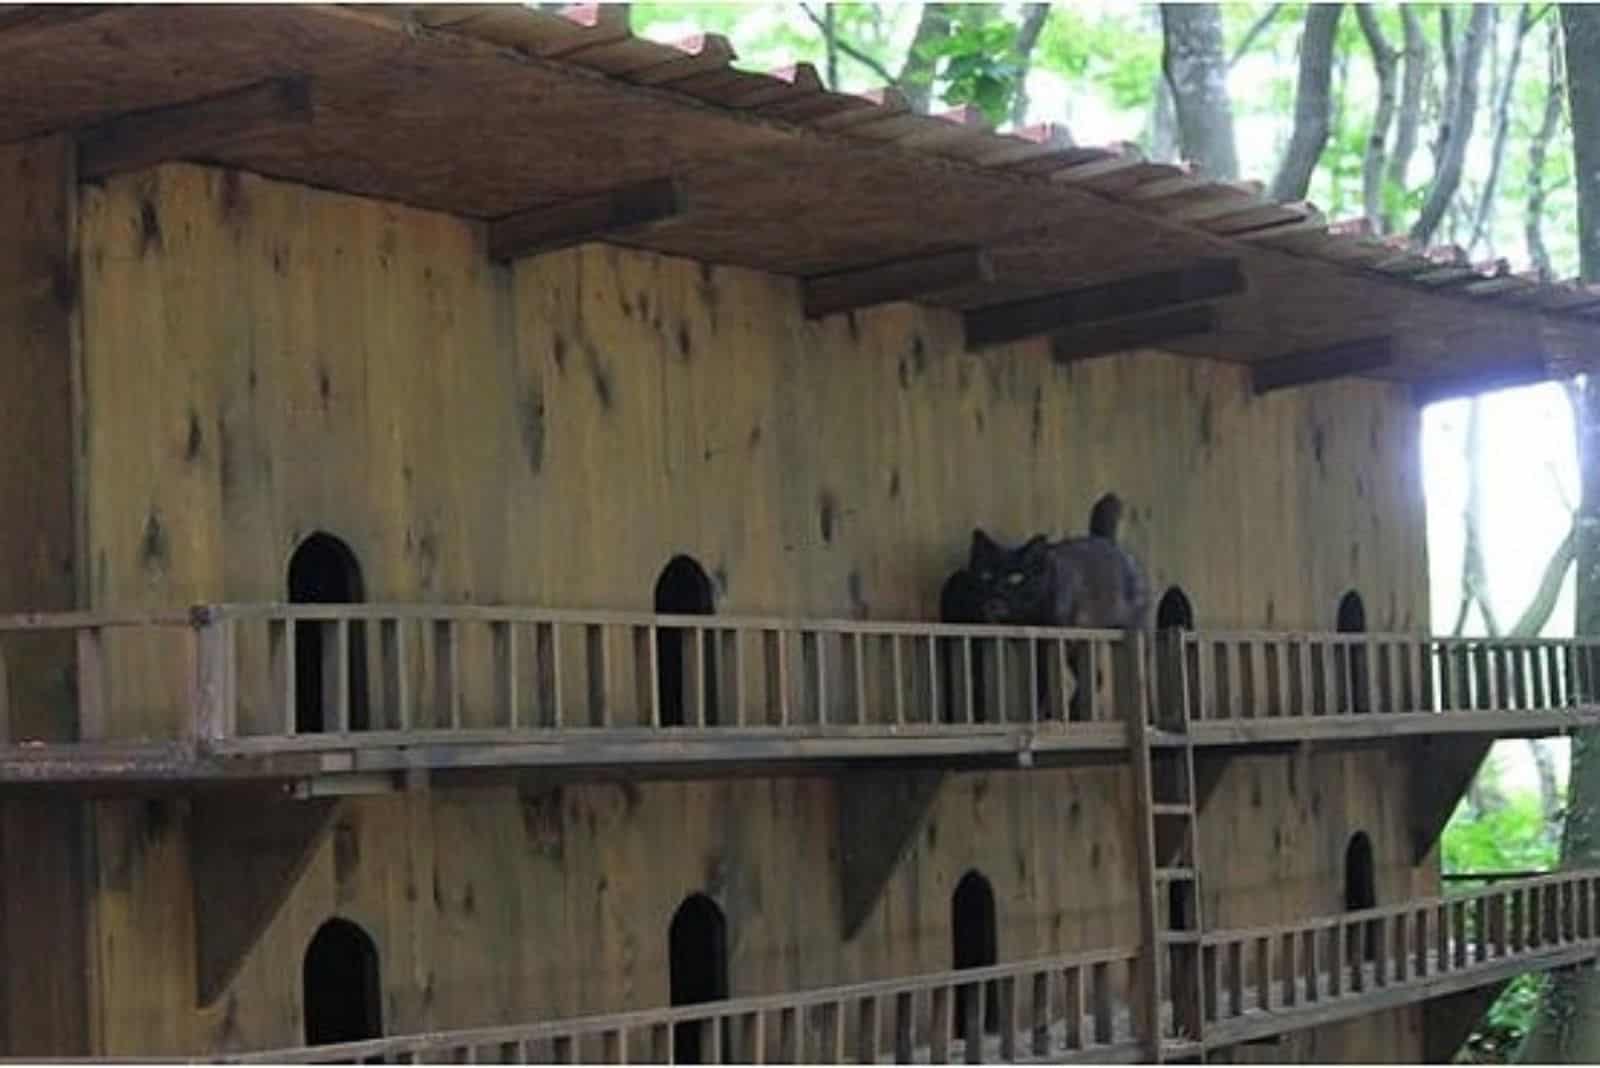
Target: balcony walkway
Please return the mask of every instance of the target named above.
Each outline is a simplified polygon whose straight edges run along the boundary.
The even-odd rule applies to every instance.
[[[1600,723],[1600,643],[1571,640],[1471,640],[1371,634],[1167,632],[1154,638],[1102,631],[572,612],[456,605],[257,605],[203,605],[187,613],[135,616],[88,613],[0,617],[0,658],[12,678],[35,657],[55,657],[74,672],[79,743],[41,743],[0,731],[0,786],[76,783],[110,788],[256,780],[403,783],[408,773],[448,776],[505,767],[673,774],[878,762],[1005,766],[1126,758],[1132,709],[1165,724],[1179,708],[1189,728],[1182,743],[1209,748],[1442,735],[1539,736]],[[1150,743],[1177,742],[1153,729]]]
[[[665,1063],[691,1031],[702,1061],[714,1063],[924,1063],[1129,1062],[1149,1060],[1153,1041],[1134,1010],[1146,958],[1137,948],[1119,948],[1025,962],[787,994],[486,1029],[400,1036],[351,1044],[220,1055],[213,1059],[230,1063],[431,1062],[478,1063]],[[1204,1019],[1198,1035],[1176,1035],[1170,989],[1161,991],[1162,1056],[1170,1060],[1440,997],[1526,973],[1585,965],[1600,958],[1600,874],[1600,869],[1509,882],[1469,893],[1267,927],[1204,933]],[[983,1043],[968,1044],[956,1036],[977,1031],[992,997],[997,1012]]]

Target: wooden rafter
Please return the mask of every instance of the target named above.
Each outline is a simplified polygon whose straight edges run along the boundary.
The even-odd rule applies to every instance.
[[[1202,259],[1175,269],[1127,277],[1089,287],[968,311],[964,317],[967,348],[977,349],[1057,332],[1108,320],[1150,313],[1178,305],[1228,296],[1244,290],[1246,282],[1237,259]]]
[[[174,160],[204,157],[220,149],[268,133],[305,126],[312,121],[313,105],[310,81],[301,77],[267,80],[236,90],[180,104],[125,114],[83,130],[78,137],[78,173],[81,180],[96,180]]]
[[[489,257],[501,261],[540,254],[638,229],[681,215],[686,209],[686,198],[681,184],[672,178],[660,178],[617,188],[591,196],[517,212],[489,223],[488,233]]]
[[[1052,359],[1058,363],[1069,363],[1108,354],[1158,346],[1164,343],[1214,332],[1218,325],[1217,311],[1212,305],[1195,305],[1152,314],[1085,326],[1056,333],[1050,338]]]
[[[1257,394],[1344,377],[1362,375],[1388,366],[1395,361],[1394,346],[1390,337],[1377,337],[1347,342],[1320,348],[1301,350],[1252,364],[1253,389]]]
[[[890,261],[859,268],[808,278],[803,282],[803,303],[807,317],[817,318],[874,305],[910,299],[927,294],[994,280],[993,266],[986,252],[980,248],[969,247]]]

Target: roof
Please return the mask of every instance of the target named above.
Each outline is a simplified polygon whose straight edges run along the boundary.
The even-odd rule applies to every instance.
[[[996,134],[971,110],[919,116],[893,91],[862,95],[828,92],[810,65],[763,73],[738,70],[728,41],[706,34],[670,46],[633,36],[621,7],[590,5],[555,12],[516,5],[166,6],[24,6],[0,10],[0,141],[92,126],[119,115],[189,102],[276,77],[303,77],[312,90],[311,122],[291,127],[270,125],[209,143],[191,158],[484,220],[670,175],[684,183],[689,210],[614,243],[805,278],[970,244],[987,250],[993,278],[920,296],[920,303],[971,310],[1222,257],[1239,262],[1245,291],[1218,304],[1214,331],[1162,346],[1178,352],[1251,362],[1377,338],[1392,339],[1393,362],[1360,369],[1368,376],[1418,383],[1427,397],[1570,372],[1600,352],[1600,288],[1545,282],[1500,263],[1473,265],[1455,248],[1425,250],[1374,236],[1361,223],[1331,224],[1310,204],[1272,202],[1257,183],[1208,181],[1177,165],[1145,161],[1133,146],[1078,147],[1056,126]]]

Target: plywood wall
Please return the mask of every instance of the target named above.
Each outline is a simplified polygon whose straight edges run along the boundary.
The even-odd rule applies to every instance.
[[[939,586],[979,524],[1006,538],[1081,530],[1094,497],[1113,488],[1131,504],[1126,538],[1158,588],[1181,582],[1202,626],[1331,627],[1340,594],[1361,590],[1374,628],[1425,627],[1426,585],[1416,411],[1398,388],[1345,382],[1255,399],[1238,367],[1147,352],[1061,368],[1036,344],[966,355],[954,315],[904,305],[807,324],[791,280],[592,245],[499,269],[485,260],[480,230],[460,220],[200,167],[168,166],[82,192],[87,546],[92,603],[120,607],[283,597],[285,562],[300,537],[324,528],[354,547],[371,597],[645,610],[659,570],[674,553],[692,553],[716,580],[719,612],[933,619]],[[768,991],[947,966],[949,891],[974,863],[995,882],[1007,959],[1132,937],[1129,788],[1123,771],[956,776],[940,793],[928,829],[855,944],[837,945],[834,792],[822,779],[475,792],[354,801],[220,1007],[194,1012],[182,807],[103,803],[99,811],[98,1021],[106,1051],[151,1052],[297,1041],[299,959],[314,926],[335,911],[369,926],[383,953],[391,1030],[463,1025],[662,1002],[665,924],[684,893],[711,887],[730,913],[736,992]],[[1372,757],[1321,757],[1296,771],[1272,760],[1225,779],[1233,849],[1214,912],[1238,921],[1286,918],[1326,907],[1349,830],[1359,821],[1401,838],[1402,812],[1372,808],[1394,770]],[[173,709],[151,701],[120,727],[139,734],[171,731]],[[1381,845],[1386,889],[1406,878],[1400,845]]]
[[[0,525],[0,613],[71,610],[77,604],[73,435],[78,285],[74,257],[75,186],[71,143],[62,137],[0,146],[0,303],[0,435],[0,495],[7,517]],[[0,799],[0,961],[0,1051],[20,1055],[86,1052],[86,922],[83,891],[83,807],[72,799]],[[0,739],[70,741],[76,737],[71,690],[72,644],[67,635],[7,636],[0,644]]]

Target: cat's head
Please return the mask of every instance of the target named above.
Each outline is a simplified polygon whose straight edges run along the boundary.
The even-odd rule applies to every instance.
[[[1002,624],[1030,624],[1047,621],[1053,590],[1053,581],[1047,539],[1037,535],[1018,548],[1008,548],[996,542],[980,529],[973,532],[968,568],[978,612],[983,622]]]

